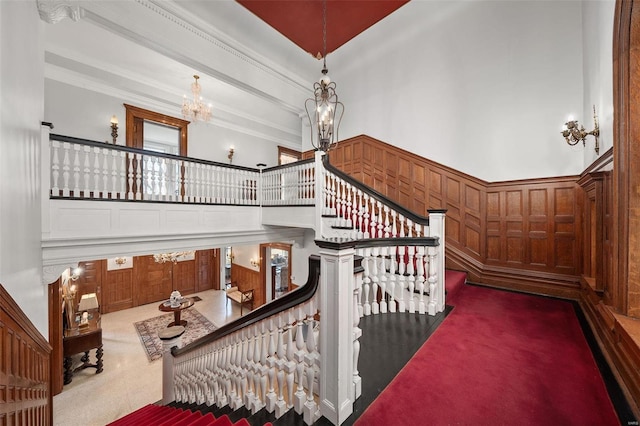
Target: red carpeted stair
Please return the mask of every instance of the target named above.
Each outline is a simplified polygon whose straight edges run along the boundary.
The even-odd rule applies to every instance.
[[[198,411],[184,410],[179,408],[149,404],[130,414],[109,424],[108,426],[212,426],[250,426],[250,423],[245,419],[241,419],[233,423],[227,415],[223,415],[216,418],[213,414],[209,413],[204,415]],[[263,426],[271,426],[271,423],[267,423]]]

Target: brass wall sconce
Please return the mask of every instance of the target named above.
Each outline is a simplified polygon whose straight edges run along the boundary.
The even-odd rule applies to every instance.
[[[259,267],[260,263],[259,264],[259,260],[260,259],[256,260],[252,258],[251,260],[250,258],[250,262],[253,267]]]
[[[111,131],[112,143],[115,144],[118,136],[118,121],[117,116],[113,115],[110,121],[111,125]]]
[[[230,146],[229,149],[227,158],[228,158],[230,165],[232,162],[232,161],[234,154],[234,146]]]
[[[82,274],[82,269],[80,268],[74,268],[72,271],[72,272],[69,277],[72,281],[76,281],[79,279],[81,272]]]
[[[575,145],[582,140],[583,146],[586,146],[586,138],[590,135],[594,136],[595,140],[595,151],[598,156],[599,154],[599,143],[598,139],[599,135],[599,126],[594,104],[593,108],[594,116],[594,130],[587,132],[582,125],[579,125],[577,120],[573,120],[571,117],[565,124],[563,128],[562,134],[568,144],[572,146]]]

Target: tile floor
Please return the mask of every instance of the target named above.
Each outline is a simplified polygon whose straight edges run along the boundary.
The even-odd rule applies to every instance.
[[[53,398],[53,413],[54,425],[67,426],[98,426],[107,424],[147,404],[159,401],[162,396],[162,360],[149,362],[132,323],[163,314],[158,309],[158,302],[103,315],[101,323],[103,329],[104,371],[96,376],[95,369],[85,369],[75,374],[71,383],[64,386],[63,391]],[[193,306],[218,327],[241,316],[239,305],[227,301],[224,291],[210,290],[195,294],[203,298]],[[90,353],[91,361],[95,363],[95,350]]]

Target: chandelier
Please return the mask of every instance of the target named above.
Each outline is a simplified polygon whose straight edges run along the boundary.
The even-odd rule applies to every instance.
[[[179,260],[181,258],[194,255],[196,251],[184,251],[180,252],[174,252],[155,254],[153,255],[155,263],[164,263],[168,262],[177,263]]]
[[[305,108],[309,119],[311,130],[311,143],[315,148],[326,152],[337,145],[338,137],[338,130],[344,110],[344,105],[338,101],[338,96],[335,91],[336,87],[336,83],[331,81],[328,75],[328,70],[326,66],[326,0],[323,3],[323,64],[322,75],[318,82],[314,83],[314,97],[310,98],[305,101]]]
[[[199,78],[198,74],[193,76],[195,80],[191,87],[191,91],[193,96],[193,100],[189,100],[185,94],[184,97],[182,107],[182,113],[184,118],[193,122],[201,121],[206,122],[210,120],[211,116],[211,105],[206,105],[203,101],[200,95],[201,87],[198,82]]]

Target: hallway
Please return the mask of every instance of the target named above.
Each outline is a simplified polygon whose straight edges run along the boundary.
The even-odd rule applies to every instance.
[[[101,322],[103,331],[104,371],[96,375],[94,369],[85,369],[75,374],[71,383],[64,386],[63,391],[53,398],[53,413],[54,425],[75,426],[100,426],[117,419],[147,404],[159,401],[162,396],[162,360],[149,362],[132,323],[164,314],[158,310],[158,302],[103,315]],[[224,292],[219,290],[209,290],[189,296],[199,296],[202,300],[195,303],[193,307],[214,323],[218,327],[241,316],[238,304],[228,302]],[[91,351],[90,358],[95,361],[95,351]]]

